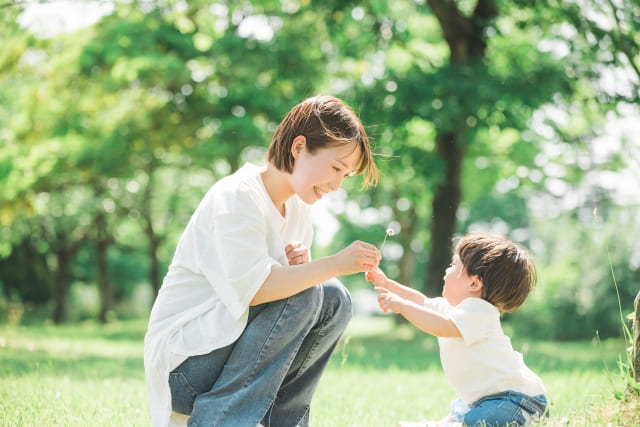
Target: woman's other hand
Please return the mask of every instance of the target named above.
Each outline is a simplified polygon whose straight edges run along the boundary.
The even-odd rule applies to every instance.
[[[306,263],[310,261],[309,253],[309,249],[303,246],[301,242],[293,242],[285,245],[285,251],[286,255],[289,265],[297,265]]]

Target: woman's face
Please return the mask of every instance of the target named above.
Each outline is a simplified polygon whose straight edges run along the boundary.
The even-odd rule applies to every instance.
[[[297,137],[292,146],[292,150],[295,160],[290,182],[295,193],[307,204],[313,204],[329,192],[338,190],[345,178],[352,175],[357,167],[361,155],[359,147],[355,143],[321,149],[312,154],[307,149],[304,137]]]

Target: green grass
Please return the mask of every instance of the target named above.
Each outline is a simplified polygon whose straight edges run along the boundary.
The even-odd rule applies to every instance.
[[[63,326],[18,326],[0,325],[0,426],[149,426],[150,420],[146,399],[142,355],[146,320],[115,322],[103,327],[92,322]],[[408,324],[395,328],[390,317],[369,319],[355,319],[338,347],[320,384],[312,405],[312,426],[396,426],[399,420],[435,420],[444,416],[454,395],[441,370],[436,339],[418,332]],[[616,362],[625,349],[623,340],[560,343],[531,341],[519,336],[513,340],[514,347],[524,354],[526,362],[545,382],[552,405],[551,425],[585,426],[602,425],[638,425],[637,414],[621,415],[620,403],[613,398],[615,392],[624,388]]]

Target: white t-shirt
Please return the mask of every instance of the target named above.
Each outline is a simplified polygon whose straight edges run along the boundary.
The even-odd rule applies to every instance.
[[[167,426],[171,415],[171,401],[168,381],[169,373],[190,356],[204,354],[232,343],[240,336],[246,325],[250,302],[269,274],[273,265],[288,265],[284,245],[297,240],[310,249],[313,235],[310,208],[296,196],[287,199],[285,217],[281,215],[266,192],[260,173],[263,169],[248,163],[235,173],[222,179],[210,188],[191,218],[178,243],[173,259],[153,307],[145,338],[144,359],[148,398],[154,426]]]
[[[426,298],[425,306],[446,316],[456,325],[462,336],[461,338],[438,338],[442,365],[445,374],[457,394],[465,403],[470,404],[485,396],[509,390],[513,390],[532,396],[546,394],[542,380],[525,365],[522,354],[513,349],[509,337],[504,334],[501,327],[499,310],[489,302],[480,298],[467,298],[454,307],[449,304],[445,298]]]

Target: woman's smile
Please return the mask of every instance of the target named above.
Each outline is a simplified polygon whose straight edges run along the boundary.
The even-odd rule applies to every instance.
[[[329,191],[325,191],[323,190],[319,187],[318,186],[314,186],[313,189],[315,194],[318,199],[320,199],[325,195],[329,193]]]

